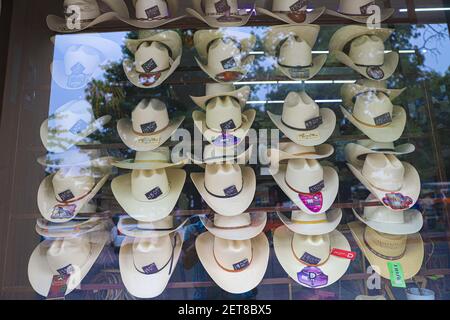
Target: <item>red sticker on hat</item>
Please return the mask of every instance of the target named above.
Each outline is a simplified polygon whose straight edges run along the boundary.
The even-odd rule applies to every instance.
[[[319,193],[309,194],[299,194],[299,197],[303,204],[312,212],[317,213],[321,211],[323,204],[323,196],[321,192],[317,192]]]
[[[330,254],[334,256],[351,260],[354,260],[356,257],[356,252],[348,251],[340,249],[334,248],[333,247]]]
[[[403,194],[399,193],[387,193],[383,199],[382,200],[385,205],[388,206],[394,210],[402,210],[410,208],[413,204],[413,202],[412,198],[408,196],[404,196]]]
[[[64,299],[65,294],[67,289],[67,283],[70,277],[70,275],[65,274],[63,275],[54,275],[52,279],[52,282],[46,299],[51,300]]]

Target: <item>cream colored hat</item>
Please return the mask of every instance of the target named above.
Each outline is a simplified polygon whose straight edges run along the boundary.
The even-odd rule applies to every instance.
[[[227,216],[235,216],[245,212],[252,202],[256,191],[256,176],[254,170],[250,167],[246,167],[235,164],[213,164],[206,166],[204,173],[191,173],[191,178],[195,186],[205,202],[211,207],[211,209],[219,214]]]
[[[139,39],[135,40],[126,40],[126,47],[134,54],[134,61],[127,59],[123,61],[123,67],[128,79],[136,86],[142,88],[154,88],[162,84],[176,69],[180,64],[182,53],[182,41],[180,35],[176,32],[171,30],[161,31],[162,32],[144,30],[139,32]]]
[[[328,9],[326,11],[327,14],[338,17],[352,20],[356,22],[363,23],[369,23],[368,18],[374,13],[368,8],[372,5],[375,5],[376,1],[372,0],[339,0],[339,5],[336,11]],[[383,22],[393,15],[395,10],[394,8],[381,8],[381,18],[379,22]]]
[[[304,212],[310,214],[317,214],[326,212],[332,205],[337,195],[339,184],[339,180],[337,172],[331,167],[321,165],[317,160],[299,159],[288,160],[288,164],[282,164],[277,168],[272,166],[269,170],[277,184],[288,197]]]
[[[51,222],[43,218],[39,218],[36,223],[35,230],[39,235],[48,238],[56,239],[57,238],[65,238],[78,237],[87,233],[92,232],[104,230],[111,230],[114,224],[111,219],[96,216],[92,216],[88,218],[74,218],[73,220],[63,223],[57,223]]]
[[[273,147],[268,150],[268,156],[272,164],[273,163],[277,163],[293,159],[317,159],[315,160],[326,158],[332,155],[334,151],[334,147],[329,144],[322,144],[318,146],[304,146],[291,142],[287,142],[283,143],[280,143],[278,147],[276,148]]]
[[[259,14],[267,15],[274,18],[282,21],[289,24],[310,24],[317,20],[325,11],[327,9],[324,7],[315,8],[315,9],[311,11],[307,11],[308,3],[310,1],[304,0],[272,0],[272,11],[261,7],[257,7],[256,10]]]
[[[242,144],[238,147],[232,148],[228,147],[218,147],[210,144],[205,146],[203,153],[203,159],[199,159],[190,153],[188,153],[188,158],[194,163],[203,167],[210,164],[217,164],[232,163],[243,165],[247,163],[251,157],[253,149],[253,144],[246,150],[240,152],[241,146],[244,147],[244,144]]]
[[[316,214],[309,214],[302,211],[292,211],[290,220],[284,213],[277,212],[279,218],[292,232],[305,235],[320,235],[327,234],[331,232],[336,229],[340,222],[342,218],[342,209],[332,209],[326,213]]]
[[[234,98],[238,100],[242,108],[244,108],[248,100],[250,93],[250,86],[245,86],[238,89],[235,88],[234,84],[230,83],[207,83],[206,86],[206,92],[205,96],[200,97],[196,97],[190,96],[196,105],[205,110],[208,103],[215,98],[222,97],[230,97]]]
[[[421,186],[419,174],[415,168],[410,164],[406,162],[400,162],[394,155],[386,154],[368,154],[365,159],[363,166],[361,167],[356,164],[347,163],[348,167],[361,183],[387,207],[392,210],[401,211],[411,208],[417,201],[420,193]]]
[[[117,128],[119,135],[124,143],[130,148],[137,151],[151,151],[159,147],[169,139],[173,133],[177,130],[184,120],[185,116],[170,120],[169,118],[168,111],[165,103],[157,99],[144,99],[136,106],[131,115],[131,119],[122,119],[118,121]]]
[[[47,150],[54,153],[61,153],[66,151],[83,140],[94,132],[103,128],[111,119],[111,115],[106,115],[98,119],[95,118],[92,106],[87,100],[73,100],[60,107],[46,120],[42,124],[40,128],[40,135],[42,143]]]
[[[264,41],[264,46],[268,54],[277,58],[277,64],[282,73],[292,80],[307,80],[313,78],[321,69],[324,65],[327,59],[327,54],[316,55],[313,59],[312,49],[316,42],[321,27],[317,25],[290,25],[288,26],[276,26],[269,29]]]
[[[63,0],[65,18],[54,15],[48,15],[46,19],[48,28],[59,33],[72,33],[81,31],[107,21],[115,19],[116,15],[128,17],[128,10],[126,4],[123,0],[104,0],[100,1],[96,0]],[[80,11],[78,16],[77,12],[70,10],[70,6],[77,7]],[[75,25],[79,22],[79,28]],[[102,13],[102,9],[106,9]],[[73,26],[70,24],[76,24]]]
[[[206,232],[197,237],[195,244],[197,254],[204,268],[215,283],[224,290],[234,294],[245,293],[255,288],[262,280],[264,276],[268,265],[269,257],[269,243],[265,234],[262,233],[252,239],[242,240],[229,240],[216,237],[211,232]]]
[[[385,47],[384,42],[387,40],[394,30],[381,28],[377,29],[372,29],[365,26],[351,25],[342,27],[332,36],[329,46],[331,54],[335,56],[337,60],[369,79],[376,80],[385,80],[392,76],[398,66],[399,60],[399,55],[396,51],[385,54]],[[345,49],[349,46],[349,50]]]
[[[238,0],[192,0],[193,8],[187,8],[186,11],[191,15],[207,24],[212,28],[233,27],[237,27],[244,26],[249,20],[254,11],[254,7],[248,10],[239,8]]]
[[[424,254],[424,250],[423,241],[419,233],[407,235],[390,235],[385,233],[381,233],[374,230],[360,222],[355,221],[348,224],[357,244],[371,265],[375,267],[373,271],[378,272],[383,278],[390,279],[390,274],[388,268],[388,262],[392,262],[401,264],[405,279],[410,279],[418,273],[422,265]]]
[[[291,278],[301,285],[310,288],[321,288],[329,286],[339,280],[346,272],[350,264],[351,259],[342,258],[331,254],[332,249],[338,249],[347,251],[351,251],[349,243],[343,234],[336,230],[328,234],[318,235],[303,235],[292,232],[287,226],[281,226],[276,229],[273,237],[275,254],[282,267]]]
[[[39,157],[37,160],[38,163],[46,168],[57,169],[73,167],[93,168],[96,167],[105,167],[110,166],[112,161],[112,157],[107,156],[103,156],[99,149],[81,149],[73,148],[63,153],[48,153],[44,156]]]
[[[284,102],[282,115],[276,115],[267,110],[267,112],[273,123],[291,140],[295,143],[306,146],[318,146],[325,142],[332,134],[336,125],[336,116],[332,110],[328,108],[319,108],[318,104],[303,91],[301,92],[290,92]]]
[[[136,154],[135,159],[126,160],[113,162],[114,166],[122,169],[137,170],[155,170],[174,167],[177,168],[182,168],[187,162],[187,160],[183,160],[176,163],[171,163],[170,149],[167,147],[161,147],[152,151],[138,152]]]
[[[127,236],[135,238],[145,238],[164,237],[173,233],[181,231],[184,226],[189,219],[185,217],[175,217],[174,215],[170,215],[158,221],[151,222],[147,222],[139,221],[127,216],[122,216],[119,221],[118,226],[119,232]]]

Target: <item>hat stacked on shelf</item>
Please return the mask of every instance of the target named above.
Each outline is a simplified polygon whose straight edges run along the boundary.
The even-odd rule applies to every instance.
[[[312,10],[308,10],[308,6],[310,1],[306,0],[271,0],[272,5],[271,9],[264,7],[257,7],[256,11],[260,14],[266,15],[281,21],[288,24],[310,24],[317,20],[325,11],[327,9],[323,7],[316,8]]]

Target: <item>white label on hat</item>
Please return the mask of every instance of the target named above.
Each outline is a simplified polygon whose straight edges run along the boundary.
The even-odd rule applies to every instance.
[[[146,196],[148,200],[152,200],[156,199],[162,195],[163,194],[160,188],[158,186],[147,193],[144,195]]]
[[[290,10],[293,11],[299,11],[303,8],[307,6],[307,1],[305,0],[300,0],[298,1],[292,5],[290,6]]]
[[[249,265],[250,264],[248,259],[245,259],[237,263],[233,264],[233,268],[236,272],[237,271],[247,268]]]
[[[228,70],[236,67],[236,62],[233,56],[222,61],[221,62],[222,65],[225,70]]]
[[[289,73],[292,78],[299,79],[306,79],[310,77],[310,72],[309,68],[303,69],[293,68],[289,68]]]
[[[73,134],[76,135],[85,130],[88,126],[88,125],[84,120],[80,119],[74,125],[69,131]]]
[[[157,127],[156,121],[155,123],[154,121],[149,123],[143,124],[140,126],[142,131],[142,133],[152,133],[156,131]]]
[[[224,194],[228,197],[233,197],[237,195],[239,193],[235,185],[229,187],[225,189],[224,190]]]
[[[318,265],[320,263],[321,259],[312,255],[307,252],[305,252],[300,259],[302,261],[306,264],[311,265]]]
[[[312,131],[308,132],[303,132],[299,133],[298,138],[299,141],[306,140],[315,140],[320,139],[320,133],[317,131]]]
[[[71,191],[72,190],[68,190],[64,191],[58,194],[58,195],[63,202],[68,201],[74,198],[75,197]]]
[[[158,5],[154,6],[145,10],[145,12],[146,14],[149,19],[152,19],[161,15],[160,11]]]
[[[370,6],[375,4],[375,1],[372,1],[367,4],[360,7],[360,11],[362,15],[368,15],[368,9]]]
[[[160,135],[152,135],[154,136],[144,137],[139,137],[137,140],[138,143],[148,145],[156,145],[160,144],[161,139]]]
[[[70,205],[66,206],[55,206],[52,211],[50,218],[55,220],[62,219],[68,219],[72,218],[77,207],[76,205]]]
[[[148,275],[157,273],[159,271],[155,263],[152,263],[152,264],[142,267],[143,272]]]
[[[379,126],[390,123],[392,122],[392,118],[390,112],[386,113],[374,118],[375,125]]]
[[[311,193],[316,193],[324,189],[325,188],[325,184],[323,179],[322,181],[321,181],[314,185],[309,187],[310,194]]]

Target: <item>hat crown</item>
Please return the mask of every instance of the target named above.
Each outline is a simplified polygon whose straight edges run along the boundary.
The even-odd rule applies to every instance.
[[[358,120],[364,123],[375,126],[388,124],[392,122],[393,114],[394,107],[391,101],[387,95],[381,92],[372,92],[370,91],[357,96],[353,109],[353,116]]]
[[[157,18],[164,18],[169,16],[169,10],[168,5],[166,0],[134,0],[135,4],[136,18],[139,19],[149,19],[149,20]]]
[[[205,11],[206,15],[222,15],[226,13],[237,14],[238,12],[238,1],[236,0],[206,0],[204,1]]]
[[[307,42],[303,40],[292,35],[291,34],[281,46],[278,60],[280,64],[284,66],[295,67],[307,67],[312,65],[312,49]]]
[[[282,117],[282,121],[289,126],[300,129],[306,129],[306,122],[312,119],[316,118],[320,116],[320,109],[316,102],[306,94],[303,90],[302,92],[290,92],[286,98],[283,107]]]
[[[384,51],[385,47],[382,39],[376,36],[363,35],[355,39],[351,42],[349,56],[354,63],[358,65],[367,66],[380,66],[384,64]]]
[[[56,199],[60,202],[65,202],[73,200],[82,197],[86,195],[93,189],[95,185],[95,181],[94,177],[87,175],[83,175],[79,168],[75,167],[71,167],[70,169],[61,169],[53,176],[52,183]]]
[[[401,224],[405,222],[404,215],[404,211],[399,212],[395,211],[389,209],[384,206],[380,206],[375,208],[365,207],[364,210],[364,216],[366,220],[375,222],[393,224]]]
[[[329,234],[319,235],[308,235],[294,234],[292,241],[292,249],[296,256],[307,264],[312,265],[318,265],[325,262],[329,258],[330,254],[331,244]]]
[[[51,244],[46,253],[48,265],[53,274],[59,274],[64,271],[65,268],[71,267],[69,271],[70,273],[78,271],[86,264],[90,255],[91,245],[88,237],[84,236],[60,239],[52,241]]]
[[[174,226],[174,220],[172,215],[170,215],[162,219],[152,222],[137,221],[137,223],[138,229],[145,230],[172,229]]]
[[[323,168],[317,160],[305,159],[292,159],[288,161],[286,172],[286,183],[292,188],[299,192],[308,194],[318,192],[317,189],[321,190],[322,188],[320,186],[324,181],[324,172]]]
[[[382,190],[391,191],[396,191],[400,190],[403,184],[403,178],[405,173],[405,169],[402,163],[393,155],[377,153],[367,155],[362,171],[362,175],[374,186]]]
[[[134,198],[139,201],[146,202],[158,201],[164,197],[168,194],[170,190],[170,186],[166,170],[164,169],[160,169],[156,170],[133,170],[131,174],[131,191]]]
[[[215,258],[218,264],[222,267],[227,270],[232,270],[236,271],[245,269],[252,261],[252,245],[251,240],[227,240],[216,237],[214,238],[213,253]]]
[[[208,96],[213,96],[227,93],[232,92],[236,90],[234,85],[231,83],[207,83],[206,86],[206,91],[205,95]]]
[[[327,217],[326,213],[318,214],[309,214],[304,212],[300,210],[295,210],[297,211],[292,211],[291,218],[292,222],[303,223],[316,222],[323,221],[327,221]]]
[[[171,161],[170,156],[170,151],[168,147],[161,147],[151,151],[140,151],[136,152],[135,161],[136,162],[162,162],[167,163]]]
[[[167,108],[164,102],[157,99],[143,99],[137,106],[133,111],[131,116],[134,131],[141,134],[152,134],[161,131],[169,125],[169,117]]]
[[[83,21],[88,20],[92,20],[100,16],[101,14],[100,9],[98,5],[97,0],[64,0],[64,4],[65,14],[68,16],[72,16],[72,14],[69,9],[69,13],[67,12],[66,11],[69,6],[75,6],[79,8],[80,12],[80,20]]]
[[[54,114],[49,117],[48,124],[49,135],[55,132],[59,134],[62,133],[70,135],[76,135],[79,133],[84,131],[89,125],[95,121],[95,119],[92,108],[91,104],[85,100],[73,100],[64,105],[56,110]]]
[[[292,142],[288,142],[283,146],[282,151],[292,155],[309,154],[315,154],[317,149],[313,146],[306,146],[300,145]]]
[[[240,49],[237,44],[233,40],[229,39],[221,39],[223,38],[214,40],[209,49],[208,54],[208,67],[213,74],[219,74],[226,71],[234,70],[242,65],[241,63],[243,56]]]
[[[171,63],[171,59],[169,55],[169,49],[162,44],[156,41],[151,42],[143,42],[139,47],[135,53],[135,67],[137,72],[144,73],[148,73],[161,71],[170,68]]]
[[[204,161],[214,159],[216,159],[221,162],[223,158],[233,158],[237,156],[237,148],[224,147],[220,146],[216,146],[212,144],[209,144],[205,146],[203,154],[203,159]]]
[[[371,249],[377,253],[381,254],[388,257],[396,257],[400,256],[405,252],[407,243],[407,235],[392,235],[379,232],[369,227],[366,227],[364,233],[364,237],[368,245]]]
[[[95,49],[88,46],[82,45],[73,45],[68,48],[64,56],[64,66],[66,75],[78,75],[82,74],[87,75],[92,75],[95,71],[101,62],[100,59],[100,53]]]
[[[386,89],[387,87],[387,81],[385,80],[378,80],[368,79],[364,78],[366,79],[360,79],[355,83],[357,84],[365,87],[379,89]]]
[[[205,187],[208,192],[216,196],[221,197],[232,197],[240,193],[243,187],[243,181],[242,170],[240,166],[236,164],[213,164],[205,166]]]
[[[272,11],[275,12],[304,11],[306,11],[308,5],[308,1],[304,0],[273,0],[272,5]]]
[[[345,14],[354,15],[366,15],[367,13],[367,7],[373,4],[375,4],[375,0],[340,0],[339,3],[338,12]]]
[[[162,237],[144,238],[135,238],[133,245],[133,258],[136,269],[143,273],[148,274],[156,273],[164,267],[170,259],[172,255],[172,241],[171,236],[167,235]]]
[[[221,228],[239,228],[249,226],[251,223],[251,218],[249,213],[242,213],[242,214],[235,216],[224,216],[219,214],[215,214],[214,217],[214,226]]]
[[[207,104],[206,109],[206,123],[207,127],[214,130],[223,132],[226,131],[232,131],[241,127],[242,123],[242,110],[240,104],[234,98],[228,97],[218,97],[213,99]]]

